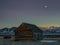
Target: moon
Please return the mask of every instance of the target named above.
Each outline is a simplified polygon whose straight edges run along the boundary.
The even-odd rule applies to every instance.
[[[48,8],[47,4],[46,6],[45,4],[44,8]]]

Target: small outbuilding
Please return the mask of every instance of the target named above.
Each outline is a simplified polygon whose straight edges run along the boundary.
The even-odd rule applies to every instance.
[[[35,25],[33,24],[26,23],[22,23],[15,31],[15,41],[20,40],[42,40],[43,36],[42,34],[43,34],[42,30]]]

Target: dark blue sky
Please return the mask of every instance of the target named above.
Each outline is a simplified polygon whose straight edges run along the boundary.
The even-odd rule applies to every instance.
[[[38,26],[51,26],[51,25],[55,26],[59,26],[60,24],[60,0],[0,0],[0,28],[9,27],[18,26],[23,22],[25,22],[35,24]]]

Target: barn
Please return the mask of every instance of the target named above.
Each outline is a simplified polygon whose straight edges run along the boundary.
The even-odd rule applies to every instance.
[[[27,23],[22,23],[15,31],[15,41],[20,40],[41,40],[43,36],[42,34],[43,34],[42,30],[37,27],[36,25]]]

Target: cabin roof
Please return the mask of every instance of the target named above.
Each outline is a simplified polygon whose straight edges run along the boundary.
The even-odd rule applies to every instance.
[[[43,31],[36,26],[37,25],[27,23],[23,23],[20,25],[25,25],[30,29],[35,32],[40,32]]]

